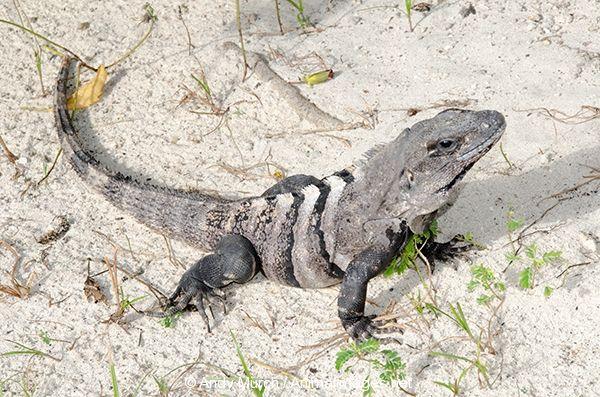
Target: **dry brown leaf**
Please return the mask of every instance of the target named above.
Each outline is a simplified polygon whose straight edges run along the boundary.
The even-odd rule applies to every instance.
[[[88,300],[92,299],[95,303],[102,302],[108,305],[108,300],[106,296],[102,291],[97,281],[92,278],[93,277],[88,276],[84,283],[84,294]]]
[[[104,65],[100,65],[94,78],[81,86],[77,90],[67,101],[67,108],[70,110],[84,109],[96,103],[101,99],[108,76]]]

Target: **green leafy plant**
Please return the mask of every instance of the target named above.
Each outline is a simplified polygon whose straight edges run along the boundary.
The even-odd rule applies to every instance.
[[[465,362],[467,365],[462,368],[460,373],[454,381],[447,382],[435,381],[434,383],[442,387],[447,389],[455,395],[460,393],[460,384],[470,371],[474,369],[477,371],[479,378],[484,380],[485,384],[490,387],[489,372],[481,355],[486,351],[494,353],[491,340],[494,333],[489,329],[485,332],[483,328],[477,326],[481,331],[476,334],[465,315],[461,305],[457,301],[456,305],[449,305],[451,311],[447,312],[430,304],[426,304],[427,308],[435,314],[439,314],[448,318],[462,330],[474,344],[475,350],[472,357],[439,351],[434,351],[430,352],[430,356],[445,358],[454,361]],[[470,284],[474,288],[480,287],[489,292],[498,286],[494,287],[494,283],[497,283],[496,279],[490,271],[482,266],[477,266],[475,269],[473,279]],[[496,307],[489,309],[493,312],[492,318],[496,317],[496,312],[502,304],[504,300],[504,296],[497,296],[500,301]],[[493,293],[488,303],[494,299],[496,295]],[[488,291],[485,286],[492,288]]]
[[[495,298],[499,300],[503,299],[503,294],[506,289],[505,283],[499,280],[494,273],[491,268],[487,267],[482,264],[472,266],[471,271],[472,277],[467,286],[468,291],[472,292],[479,288],[483,289],[486,292],[478,296],[477,301],[480,304],[488,304]]]
[[[487,247],[483,244],[475,240],[472,232],[467,232],[463,235],[460,235],[456,236],[456,238],[469,244],[480,249],[486,249]]]
[[[562,252],[557,250],[547,251],[539,255],[537,244],[533,243],[525,248],[525,254],[531,264],[527,266],[519,273],[519,286],[524,289],[531,289],[535,287],[535,283],[536,273],[545,265],[558,261],[562,259]],[[519,256],[517,259],[521,259]],[[544,294],[546,295],[546,290]]]
[[[533,289],[536,285],[536,276],[540,269],[545,265],[562,260],[562,252],[558,250],[551,250],[540,253],[537,244],[533,243],[524,247],[525,258],[518,254],[523,247],[520,243],[518,249],[515,243],[519,241],[523,232],[515,239],[513,235],[515,231],[522,227],[524,222],[523,218],[516,218],[512,208],[507,215],[508,219],[506,225],[512,250],[504,255],[511,266],[513,262],[526,261],[528,265],[519,272],[519,279],[518,284],[523,289]],[[553,291],[553,287],[546,286],[544,290],[544,296],[549,297]]]
[[[415,264],[416,259],[418,256],[419,251],[425,243],[431,239],[434,239],[439,233],[439,229],[436,221],[434,220],[426,230],[421,234],[413,234],[410,238],[400,254],[392,260],[391,265],[383,272],[384,276],[389,277],[395,274],[402,274],[408,269],[416,269]]]
[[[154,375],[153,374],[153,378],[156,384],[159,391],[159,395],[162,396],[166,396],[168,395],[169,387],[167,382],[166,379],[158,377]]]
[[[408,297],[413,307],[417,312],[420,316],[424,314],[425,307],[426,307],[423,301],[420,290],[418,290],[416,294],[412,294],[408,295]]]
[[[434,381],[433,383],[447,389],[455,396],[459,395],[460,389],[460,383],[458,379],[455,380],[450,382],[448,382]]]
[[[440,314],[448,318],[453,322],[468,335],[471,340],[480,348],[480,340],[476,338],[472,331],[468,321],[462,309],[462,306],[457,301],[456,306],[449,304],[450,309],[450,313],[442,310],[438,307],[432,304],[428,303],[425,304],[428,309],[435,314]]]
[[[359,343],[352,342],[340,349],[336,355],[335,368],[339,371],[344,369],[344,372],[348,372],[360,361],[367,362],[374,370],[378,371],[380,380],[386,385],[391,386],[394,381],[400,381],[406,378],[405,368],[405,364],[401,359],[397,352],[388,349],[380,350],[380,342],[373,338],[371,338]],[[363,396],[370,396],[374,394],[371,380],[370,373],[365,377],[363,384]],[[354,362],[349,364],[352,359]],[[378,355],[373,357],[376,353]]]
[[[517,254],[517,249],[515,244],[515,240],[512,234],[517,230],[523,226],[524,220],[523,218],[516,218],[515,215],[514,210],[510,209],[507,214],[507,219],[506,226],[510,243],[512,250],[510,253],[506,254],[507,260],[510,262],[516,261],[518,257]]]
[[[212,93],[210,87],[203,71],[201,71],[200,77],[196,77],[192,73],[191,76],[196,82],[200,87],[207,97],[212,100]]]
[[[52,338],[50,338],[46,331],[40,331],[38,334],[43,343],[47,345],[51,345],[52,343]]]

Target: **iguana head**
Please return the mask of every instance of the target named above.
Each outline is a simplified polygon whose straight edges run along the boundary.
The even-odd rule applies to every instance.
[[[404,216],[413,231],[420,234],[438,209],[454,200],[461,180],[467,172],[499,139],[504,131],[506,124],[503,115],[495,111],[474,111],[450,109],[440,113],[432,119],[422,121],[405,131],[407,145],[406,158],[400,174],[399,182],[404,188],[405,199],[408,210]]]
[[[421,233],[426,227],[439,209],[452,202],[456,195],[458,183],[466,173],[500,138],[505,128],[505,118],[498,112],[489,110],[479,111],[449,109],[440,113],[433,118],[419,122],[403,131],[396,139],[383,147],[367,160],[364,166],[360,183],[361,189],[371,192],[368,197],[369,205],[365,221],[392,219],[406,220],[414,233]]]

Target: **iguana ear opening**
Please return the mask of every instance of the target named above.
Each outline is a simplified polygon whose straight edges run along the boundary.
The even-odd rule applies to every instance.
[[[414,185],[415,181],[415,177],[413,172],[411,170],[407,169],[404,172],[405,175],[408,182],[408,187],[410,188]]]

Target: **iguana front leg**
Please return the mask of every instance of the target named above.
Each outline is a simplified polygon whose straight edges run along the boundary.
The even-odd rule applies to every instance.
[[[364,340],[376,336],[376,334],[389,331],[401,331],[400,327],[395,327],[383,329],[372,321],[377,316],[365,316],[364,313],[368,283],[373,278],[379,274],[389,266],[394,254],[388,250],[372,247],[363,251],[354,258],[347,268],[342,283],[340,293],[338,299],[338,314],[344,328],[353,339],[360,340]]]
[[[167,309],[160,316],[168,316],[185,309],[190,303],[194,304],[207,326],[209,333],[210,329],[208,318],[204,309],[204,300],[210,296],[220,298],[214,291],[233,282],[241,284],[251,280],[258,270],[259,261],[255,250],[251,242],[242,236],[238,235],[226,235],[221,239],[214,252],[202,258],[186,271],[182,276],[176,289],[169,299]],[[146,313],[152,315],[154,313]]]

